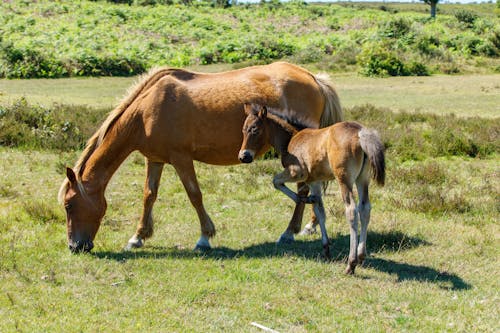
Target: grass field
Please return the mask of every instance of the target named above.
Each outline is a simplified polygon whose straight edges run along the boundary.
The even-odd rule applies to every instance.
[[[139,156],[132,156],[114,177],[107,191],[109,209],[96,239],[96,247],[91,255],[72,255],[66,247],[64,215],[55,198],[64,165],[74,159],[76,155],[2,149],[0,164],[0,279],[0,332],[43,331],[119,332],[144,329],[150,331],[202,332],[211,331],[258,332],[249,323],[254,321],[283,332],[399,332],[403,331],[498,332],[499,249],[498,198],[498,159],[443,159],[399,165],[389,162],[387,187],[372,189],[373,210],[368,242],[369,258],[353,277],[343,275],[348,247],[348,232],[336,187],[332,186],[326,198],[329,234],[332,240],[333,261],[327,263],[320,258],[321,246],[319,236],[298,237],[295,244],[278,248],[274,243],[285,227],[292,210],[292,203],[270,186],[271,175],[279,169],[279,161],[260,161],[252,165],[219,167],[196,164],[207,207],[218,228],[212,251],[204,255],[191,251],[199,233],[198,221],[172,168],[168,167],[163,176],[159,199],[155,208],[156,234],[143,249],[128,253],[121,250],[133,232],[140,213],[143,166]],[[418,203],[435,192],[437,197],[468,208],[461,212],[460,207],[444,206],[433,212]],[[419,183],[412,174],[425,175],[428,170],[441,177]]]
[[[370,104],[395,110],[427,112],[439,114],[448,114],[453,113],[460,116],[500,117],[500,74],[488,75],[471,75],[416,77],[397,77],[378,79],[360,77],[352,73],[332,75],[332,80],[338,91],[344,106],[351,107],[357,105]],[[21,97],[27,98],[29,102],[48,104],[52,103],[86,105],[102,108],[116,105],[136,78],[90,78],[84,79],[74,78],[53,80],[49,79],[19,80],[0,80],[0,105],[10,103]],[[230,66],[214,66],[194,67],[194,70],[211,72],[230,69]]]
[[[222,167],[196,164],[205,204],[219,232],[212,242],[213,250],[204,254],[191,250],[199,236],[199,223],[173,167],[166,166],[155,211],[155,234],[144,248],[123,253],[122,248],[135,230],[142,206],[143,158],[134,153],[117,172],[107,190],[108,209],[90,255],[72,255],[67,248],[64,211],[55,199],[67,165],[73,165],[80,151],[36,150],[0,147],[0,332],[261,332],[249,323],[256,322],[281,332],[499,332],[500,182],[498,153],[498,76],[433,76],[428,78],[362,79],[350,75],[333,76],[350,116],[365,112],[370,118],[375,110],[456,113],[458,116],[480,115],[482,119],[469,119],[469,128],[457,118],[441,116],[436,118],[453,123],[446,129],[443,123],[415,113],[415,117],[394,114],[386,127],[377,125],[385,142],[392,143],[387,152],[387,179],[385,188],[371,187],[373,211],[368,235],[368,258],[354,276],[343,275],[350,237],[336,185],[332,183],[325,197],[332,261],[322,260],[320,235],[298,236],[294,245],[276,246],[275,241],[285,229],[293,209],[292,201],[271,186],[272,175],[280,170],[279,160],[260,160],[250,165]],[[133,79],[0,81],[1,106],[25,93],[30,102],[111,106]],[[408,134],[420,128],[424,138],[435,137],[429,126],[439,126],[443,132],[488,132],[489,136],[471,135],[473,146],[492,139],[490,152],[476,158],[444,155]],[[362,104],[371,103],[378,107],[369,112]],[[416,154],[402,154],[399,150],[416,150]],[[367,119],[378,125],[383,119]],[[397,143],[398,127],[402,144]],[[472,104],[465,103],[467,93]]]

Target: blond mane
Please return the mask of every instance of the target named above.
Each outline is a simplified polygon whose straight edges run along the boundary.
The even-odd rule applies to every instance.
[[[106,135],[114,124],[124,113],[127,109],[138,96],[156,83],[156,82],[176,69],[170,68],[155,68],[140,77],[136,84],[131,87],[127,95],[115,109],[110,112],[108,116],[97,131],[92,136],[87,142],[83,151],[76,163],[73,169],[77,177],[78,185],[80,192],[85,195],[84,187],[81,183],[81,179],[86,163],[95,150],[101,145]],[[58,195],[58,199],[61,204],[64,200],[64,196],[70,183],[66,177],[60,188]]]

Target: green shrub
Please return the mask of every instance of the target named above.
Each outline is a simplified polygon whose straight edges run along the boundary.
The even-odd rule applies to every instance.
[[[106,110],[97,110],[80,106],[71,106],[55,105],[51,108],[39,106],[28,105],[25,99],[21,99],[10,106],[0,108],[0,146],[67,150],[83,148],[87,139],[92,135],[106,114]]]
[[[471,29],[474,25],[474,23],[478,17],[478,15],[470,11],[466,10],[460,10],[456,12],[455,11],[454,15],[456,19],[466,27]]]
[[[361,74],[368,76],[375,76],[379,77],[388,76],[402,76],[406,74],[403,62],[392,52],[380,47],[367,47],[357,56],[357,61],[361,68]]]

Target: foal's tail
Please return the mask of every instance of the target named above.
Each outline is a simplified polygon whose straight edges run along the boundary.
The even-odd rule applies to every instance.
[[[363,127],[358,133],[359,137],[359,142],[362,149],[368,157],[372,172],[372,177],[379,185],[383,186],[385,183],[385,159],[384,146],[377,131],[372,129],[368,129]]]
[[[314,75],[314,79],[315,79],[319,87],[321,92],[325,99],[325,104],[323,112],[320,121],[320,126],[321,128],[329,126],[334,124],[343,120],[343,114],[339,98],[337,93],[332,84],[328,75],[322,73]]]

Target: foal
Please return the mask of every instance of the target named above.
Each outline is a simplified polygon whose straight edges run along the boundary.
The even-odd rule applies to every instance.
[[[384,185],[385,177],[385,166],[384,147],[376,131],[368,129],[355,122],[341,122],[325,128],[317,129],[308,128],[298,131],[284,120],[272,113],[272,109],[257,104],[245,104],[244,108],[247,115],[243,128],[243,142],[239,154],[240,162],[250,163],[262,148],[270,144],[280,153],[282,164],[285,170],[274,177],[273,182],[274,186],[296,202],[312,203],[321,229],[324,256],[329,257],[329,243],[325,225],[326,217],[322,199],[322,181],[337,179],[345,206],[345,214],[350,226],[350,249],[346,274],[353,274],[357,264],[362,263],[366,256],[366,241],[371,209],[368,192],[371,177],[380,185]],[[301,197],[286,186],[285,182],[304,182],[310,187],[311,195],[307,197]],[[357,207],[352,189],[355,183],[359,198],[359,203]],[[358,213],[361,221],[361,231],[358,244]],[[283,233],[282,238],[288,236]]]

